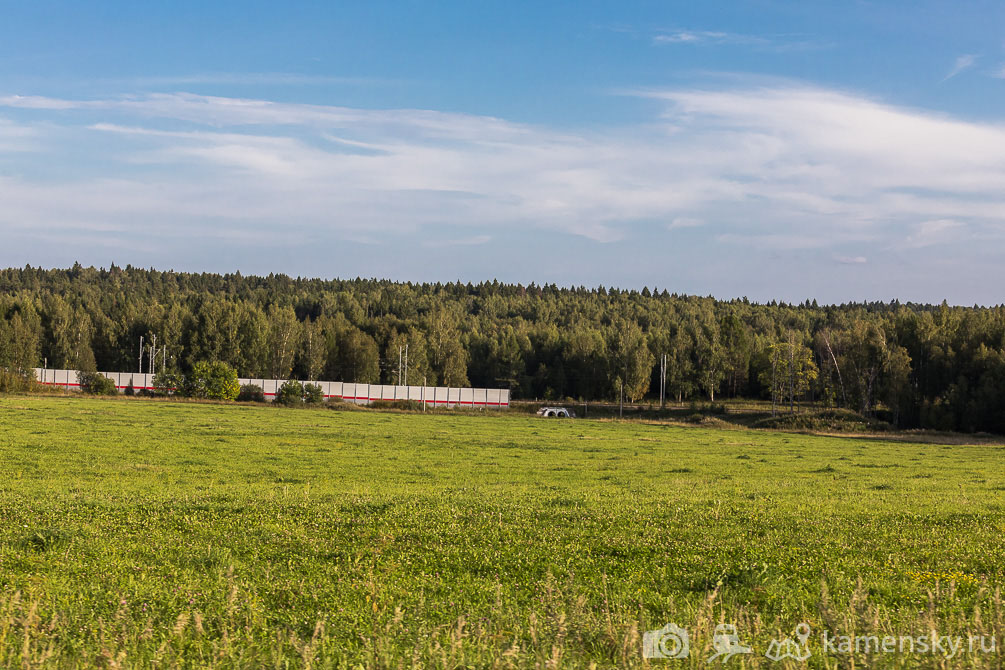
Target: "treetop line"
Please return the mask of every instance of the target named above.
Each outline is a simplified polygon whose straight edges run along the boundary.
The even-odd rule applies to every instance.
[[[678,402],[727,396],[771,399],[779,406],[805,399],[884,416],[902,426],[1005,432],[1005,308],[958,307],[893,302],[820,306],[813,302],[756,304],[745,299],[724,301],[646,289],[638,291],[510,285],[495,281],[476,284],[414,284],[372,279],[331,280],[165,272],[132,268],[87,269],[78,264],[69,269],[0,269],[0,366],[24,370],[42,366],[78,369],[135,370],[139,361],[137,344],[143,337],[148,367],[156,351],[158,369],[189,371],[200,361],[225,361],[243,377],[322,379],[394,384],[404,373],[407,347],[407,377],[442,386],[509,387],[514,397],[616,399],[622,391],[633,402],[654,394]]]

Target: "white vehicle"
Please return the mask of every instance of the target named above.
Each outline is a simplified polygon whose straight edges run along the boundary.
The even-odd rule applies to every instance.
[[[575,418],[575,413],[563,407],[542,407],[537,412],[538,416],[546,417],[569,418]]]

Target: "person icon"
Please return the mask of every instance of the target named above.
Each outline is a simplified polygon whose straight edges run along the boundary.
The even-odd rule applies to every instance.
[[[707,659],[707,663],[711,663],[717,658],[722,657],[722,663],[726,662],[735,655],[752,653],[752,648],[740,643],[736,627],[731,624],[720,624],[715,627],[712,645],[715,653]]]
[[[780,641],[776,639],[771,642],[765,656],[771,660],[778,661],[786,658],[790,658],[797,661],[804,661],[810,657],[811,653],[807,644],[810,633],[810,626],[804,622],[797,625],[795,629],[795,641],[791,638],[786,638]]]

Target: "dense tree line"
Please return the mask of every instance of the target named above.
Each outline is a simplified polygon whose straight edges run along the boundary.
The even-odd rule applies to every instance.
[[[660,360],[666,355],[666,396],[675,403],[726,396],[770,398],[780,410],[807,399],[871,414],[881,412],[901,426],[1005,433],[1005,309],[890,303],[851,304],[835,306],[724,301],[647,289],[636,291],[490,283],[416,284],[374,280],[327,280],[165,272],[132,268],[95,269],[79,267],[49,270],[31,268],[0,270],[0,366],[13,370],[41,366],[118,371],[137,370],[139,337],[167,346],[167,368],[187,373],[200,361],[221,361],[233,366],[241,376],[397,383],[400,348],[408,347],[408,383],[512,388],[515,397],[613,399],[623,391],[628,400],[652,399],[660,384]]]

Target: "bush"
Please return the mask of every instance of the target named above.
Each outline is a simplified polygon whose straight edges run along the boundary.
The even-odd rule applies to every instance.
[[[284,382],[279,388],[276,395],[275,402],[287,406],[297,406],[310,405],[314,406],[323,405],[325,400],[322,388],[319,384],[309,383],[302,383],[296,380],[291,379]]]
[[[705,415],[724,415],[729,413],[727,406],[723,403],[718,403],[700,404],[692,398],[689,404],[689,411],[692,413],[699,413]]]
[[[240,391],[237,398],[237,401],[242,402],[265,402],[266,398],[263,390],[260,386],[253,384],[245,384],[240,387]]]
[[[82,391],[89,394],[96,395],[117,395],[118,391],[113,380],[97,372],[82,372],[78,372],[78,382]]]
[[[303,402],[309,405],[319,405],[323,404],[325,400],[322,388],[319,384],[307,383],[303,385]]]
[[[279,388],[274,402],[287,406],[295,406],[304,404],[304,386],[299,381],[290,379],[284,382]]]
[[[180,374],[173,372],[164,372],[154,376],[152,381],[153,389],[152,395],[167,396],[179,393],[183,393],[185,382],[185,378]],[[145,395],[146,389],[142,389],[141,395]]]
[[[0,393],[22,393],[34,390],[36,382],[33,370],[22,371],[0,368]]]
[[[888,423],[864,416],[852,410],[836,408],[812,412],[791,414],[783,413],[777,416],[761,419],[752,425],[756,428],[767,428],[785,430],[796,430],[838,432],[875,432],[888,430],[892,427]]]
[[[337,410],[357,410],[362,409],[362,407],[340,397],[330,397],[325,404],[328,409]]]
[[[236,400],[241,392],[236,371],[227,363],[217,361],[215,362],[200,362],[195,364],[191,373],[185,377],[184,389],[186,395],[191,397],[224,400]]]

